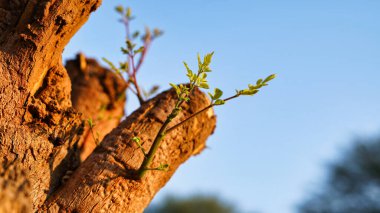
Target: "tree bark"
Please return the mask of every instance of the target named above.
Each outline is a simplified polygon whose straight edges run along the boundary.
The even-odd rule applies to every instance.
[[[56,211],[60,210],[86,212],[92,211],[97,212],[103,211],[108,212],[142,212],[156,193],[169,179],[181,163],[188,159],[191,155],[199,153],[205,146],[205,139],[213,132],[215,125],[215,118],[212,109],[203,113],[167,135],[163,141],[158,152],[153,161],[152,168],[158,167],[160,163],[170,165],[169,171],[151,171],[140,181],[135,180],[134,173],[142,163],[144,156],[141,150],[132,140],[133,136],[138,136],[142,139],[144,149],[149,150],[153,140],[162,124],[175,105],[176,93],[172,90],[156,97],[137,110],[108,135],[101,144],[81,166],[69,180],[66,186],[56,193],[48,202],[46,206],[47,209]],[[185,106],[185,111],[172,122],[177,123],[192,113],[201,109],[209,104],[208,100],[200,91],[196,90],[189,105]]]
[[[131,141],[131,137],[138,135],[144,141],[144,148],[148,150],[158,129],[174,104],[175,98],[173,91],[164,92],[146,103],[119,125],[125,102],[124,91],[128,84],[107,69],[101,67],[93,59],[87,59],[82,55],[63,66],[61,56],[63,49],[77,30],[83,25],[90,15],[100,4],[101,0],[0,0],[0,174],[0,212],[26,212],[44,210],[52,212],[65,211],[77,211],[82,212],[102,210],[113,211],[142,212],[156,193],[169,179],[180,164],[203,148],[206,140],[215,127],[215,117],[212,110],[201,114],[166,136],[154,161],[153,166],[163,163],[170,163],[170,170],[166,172],[150,171],[142,181],[135,181],[131,175],[141,164],[143,157],[142,152]],[[208,104],[207,97],[198,91],[194,91],[190,105],[186,105],[181,116],[176,119],[175,123]],[[95,147],[94,138],[85,122],[89,118],[93,119],[97,124],[92,131],[100,133],[96,137],[102,143],[92,152]]]
[[[96,60],[87,58],[81,53],[73,60],[69,60],[66,64],[66,68],[69,74],[72,84],[71,98],[74,109],[81,113],[84,119],[91,119],[96,125],[91,129],[86,124],[80,145],[80,156],[81,160],[86,159],[92,152],[95,148],[98,141],[102,141],[105,135],[118,125],[124,114],[124,108],[126,100],[125,90],[128,86],[128,83],[123,80],[120,76],[109,70],[104,68],[98,64]]]

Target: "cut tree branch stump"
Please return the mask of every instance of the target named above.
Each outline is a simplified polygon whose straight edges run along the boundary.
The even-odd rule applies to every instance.
[[[171,166],[168,172],[150,171],[142,181],[133,180],[131,173],[138,169],[144,157],[142,153],[130,139],[134,136],[140,136],[145,150],[149,150],[153,139],[163,121],[173,106],[176,98],[174,91],[165,92],[150,100],[120,124],[118,118],[123,115],[124,98],[118,99],[126,87],[125,83],[116,79],[109,70],[100,67],[95,61],[88,59],[68,62],[65,69],[62,62],[62,51],[71,38],[87,20],[90,14],[101,4],[101,0],[0,0],[0,185],[0,212],[38,212],[45,209],[51,212],[74,211],[83,212],[99,210],[133,212],[142,212],[157,192],[169,179],[181,163],[204,148],[206,139],[213,131],[216,122],[212,110],[202,113],[176,130],[170,132],[162,143],[152,165],[156,167],[160,163],[167,163]],[[101,143],[91,155],[91,147],[81,159],[88,157],[82,164],[79,155],[83,144],[90,144],[88,130],[85,126],[85,120],[91,117],[99,121],[98,129]],[[205,95],[199,91],[195,91],[190,104],[184,107],[183,114],[174,120],[173,125],[193,113],[209,104]],[[99,120],[100,111],[104,106],[106,116],[116,118],[108,120]]]

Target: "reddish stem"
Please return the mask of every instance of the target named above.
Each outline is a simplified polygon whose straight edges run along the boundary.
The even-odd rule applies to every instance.
[[[151,41],[150,39],[146,39],[148,40],[144,41],[144,50],[142,52],[136,67],[136,71],[137,73],[140,68],[142,64],[143,63],[147,52],[150,47]]]
[[[130,56],[132,71],[132,80],[136,90],[137,96],[138,99],[140,104],[143,104],[144,102],[144,100],[141,94],[141,91],[136,79],[136,75],[137,71],[135,66],[134,63],[134,56],[133,54],[131,55]]]

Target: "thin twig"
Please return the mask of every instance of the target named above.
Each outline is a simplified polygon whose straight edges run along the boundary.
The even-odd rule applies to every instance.
[[[182,125],[196,116],[212,107],[216,106],[215,103],[211,103],[211,104],[197,112],[191,115],[182,121],[175,125],[171,127],[166,130],[166,133],[168,133]],[[232,99],[239,97],[239,94],[236,94],[236,95],[229,97],[223,100],[225,102],[226,102]]]

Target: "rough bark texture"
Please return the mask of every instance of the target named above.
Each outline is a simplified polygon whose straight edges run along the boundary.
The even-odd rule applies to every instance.
[[[82,122],[77,113],[71,108],[70,91],[70,81],[67,73],[61,62],[61,54],[64,47],[72,36],[87,19],[91,11],[95,10],[99,5],[101,1],[91,0],[75,0],[71,1],[59,0],[45,0],[41,1],[31,0],[0,0],[1,15],[0,22],[0,111],[1,169],[3,189],[12,184],[14,189],[30,186],[26,196],[32,204],[32,208],[42,205],[48,195],[54,191],[61,183],[60,179],[67,170],[72,170],[77,166],[76,153],[78,136],[81,132],[80,127]]]
[[[160,127],[175,104],[176,93],[172,90],[162,94],[145,104],[131,115],[107,136],[103,142],[81,166],[70,179],[65,186],[48,201],[47,208],[54,211],[60,210],[86,212],[142,212],[159,189],[164,186],[178,166],[192,155],[200,152],[205,146],[205,139],[213,132],[215,125],[215,117],[211,109],[205,112],[166,136],[152,164],[153,169],[161,163],[167,163],[171,166],[168,172],[158,171],[150,171],[148,175],[140,181],[134,180],[134,173],[140,166],[144,157],[140,149],[131,139],[135,136],[139,136],[144,143],[143,147],[148,151]],[[186,106],[183,114],[173,121],[173,124],[208,105],[209,101],[204,95],[197,90],[192,98],[191,106]]]
[[[144,147],[148,150],[154,136],[163,120],[173,106],[174,96],[172,92],[164,93],[146,103],[118,126],[120,118],[123,114],[125,82],[108,70],[100,67],[95,61],[80,55],[74,60],[68,62],[65,69],[60,56],[68,41],[102,2],[97,0],[0,0],[0,191],[0,212],[27,212],[48,209],[52,212],[65,210],[82,212],[94,210],[141,212],[160,188],[164,185],[179,165],[189,157],[203,148],[207,137],[214,130],[215,120],[212,111],[200,115],[180,128],[170,133],[163,142],[159,152],[155,158],[153,166],[159,163],[167,163],[171,165],[169,172],[151,172],[140,182],[132,180],[129,173],[137,169],[143,158],[141,151],[130,140],[132,136],[139,135],[145,142]],[[186,106],[180,120],[207,104],[207,98],[197,90],[192,100],[192,107]],[[84,121],[91,117],[97,124],[93,132],[99,132],[99,139],[104,141],[90,156],[95,143]],[[114,130],[103,139],[104,136],[116,126]],[[80,162],[90,154],[85,163]]]
[[[82,54],[78,54],[75,60],[71,60],[67,61],[66,65],[72,84],[71,98],[73,106],[78,112],[82,113],[82,118],[87,119],[91,119],[96,125],[91,129],[86,124],[82,139],[84,140],[79,142],[81,154],[80,153],[81,160],[86,159],[92,152],[96,146],[96,141],[102,141],[105,135],[118,125],[124,113],[124,108],[126,99],[125,90],[127,87],[127,83],[120,76],[109,70],[102,67],[93,59],[88,59]]]

